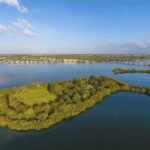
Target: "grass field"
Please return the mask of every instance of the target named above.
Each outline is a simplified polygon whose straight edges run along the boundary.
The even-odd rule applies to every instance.
[[[28,105],[32,105],[31,106],[35,103],[41,104],[43,102],[48,103],[50,101],[56,100],[55,99],[57,96],[55,94],[49,93],[49,91],[47,89],[41,88],[40,89],[28,90],[28,92],[23,94],[21,93],[13,94],[10,99],[10,103],[11,105],[11,100],[17,99],[15,100],[19,101],[19,100]]]

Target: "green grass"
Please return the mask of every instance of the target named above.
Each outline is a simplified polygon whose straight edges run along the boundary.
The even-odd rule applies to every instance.
[[[33,106],[33,104],[38,103],[39,105],[43,102],[48,103],[50,101],[54,101],[57,96],[56,95],[51,93],[48,91],[47,90],[47,89],[42,88],[40,89],[28,90],[28,92],[23,94],[21,93],[18,94],[18,93],[12,95],[13,99],[15,99],[15,97],[17,101],[21,101],[25,104]],[[11,101],[10,99],[10,103],[11,105]]]

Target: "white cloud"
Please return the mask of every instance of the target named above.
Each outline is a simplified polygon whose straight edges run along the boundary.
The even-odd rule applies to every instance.
[[[10,37],[16,37],[12,34],[9,34]]]
[[[6,3],[10,6],[14,6],[21,12],[28,12],[27,8],[24,7],[19,5],[19,4],[17,0],[0,0],[0,3]]]
[[[23,23],[20,23],[12,22],[12,23],[20,28],[21,28],[25,27],[21,24]]]
[[[6,31],[7,30],[6,27],[0,24],[0,34]]]
[[[145,45],[140,45],[143,47],[148,47]]]
[[[147,45],[142,45],[142,43],[140,42],[137,44],[142,47],[147,47]]]
[[[24,29],[23,32],[24,35],[30,37],[32,36],[33,38],[35,36],[34,33],[33,33],[29,30],[28,29]]]
[[[14,28],[9,25],[9,30],[13,30],[12,31],[16,29]]]
[[[21,20],[29,27],[32,28],[31,24],[24,19]]]

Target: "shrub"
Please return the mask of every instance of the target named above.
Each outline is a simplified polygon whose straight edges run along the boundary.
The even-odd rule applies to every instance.
[[[66,102],[66,104],[71,104],[72,102],[72,100],[71,99],[67,99]]]
[[[82,83],[80,79],[76,79],[75,82],[75,84],[80,85],[82,84],[80,83]]]
[[[1,91],[1,95],[5,97],[6,98],[10,97],[8,96],[14,93],[14,91],[12,90],[4,89],[2,90]]]
[[[49,112],[51,107],[49,106],[51,105],[47,104],[43,107],[43,109],[47,114]]]
[[[83,93],[82,98],[83,99],[85,100],[88,96],[87,93]]]
[[[32,107],[33,107],[33,109],[38,106],[39,106],[38,103],[34,103]]]
[[[90,88],[90,95],[92,95],[96,93],[96,89],[92,88],[91,90]]]
[[[70,92],[66,94],[70,97],[74,96],[73,95],[73,92],[71,90]]]
[[[9,107],[10,109],[15,111],[17,109],[13,106],[9,105]]]
[[[46,104],[47,103],[43,102],[41,103],[41,107],[45,106]]]
[[[100,95],[102,93],[99,91],[97,91],[96,94]]]
[[[68,82],[65,80],[62,81],[58,83],[63,86],[64,85],[66,85],[64,84]],[[72,82],[71,80],[70,82]]]
[[[16,112],[18,112],[16,113],[23,112],[26,110],[26,106],[22,105],[20,105],[16,108]]]
[[[34,88],[30,85],[28,85],[28,90],[30,90]]]
[[[52,84],[48,84],[47,86],[47,90],[52,93],[54,93],[54,86]]]
[[[67,90],[62,91],[66,94],[70,91],[66,89]]]
[[[40,106],[36,106],[34,109],[34,113],[37,114],[41,111],[43,111],[42,107]]]
[[[42,112],[37,115],[37,119],[41,120],[45,120],[48,115],[49,114],[44,113],[46,112]]]
[[[61,97],[61,100],[66,101],[69,97],[70,99],[69,95],[65,95]]]

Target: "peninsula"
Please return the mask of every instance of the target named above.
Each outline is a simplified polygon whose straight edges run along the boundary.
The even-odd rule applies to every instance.
[[[75,116],[89,108],[91,108],[95,104],[101,101],[106,96],[110,95],[115,92],[119,92],[123,91],[128,92],[133,92],[144,93],[150,95],[150,88],[143,88],[135,86],[131,86],[131,87],[127,84],[114,79],[109,78],[106,76],[95,77],[93,75],[89,77],[85,77],[78,79],[76,78],[68,81],[64,80],[60,82],[48,83],[34,82],[30,85],[28,87],[24,86],[16,88],[8,89],[4,89],[0,91],[0,127],[5,127],[9,128],[13,130],[22,131],[35,130],[35,131],[48,128],[54,124],[61,122],[64,118],[68,118],[72,116]]]

